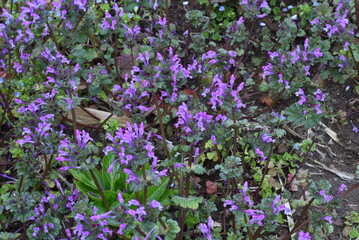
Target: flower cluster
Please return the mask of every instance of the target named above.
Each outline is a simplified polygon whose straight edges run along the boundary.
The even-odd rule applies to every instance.
[[[61,139],[58,152],[59,153],[57,158],[56,156],[56,160],[60,162],[66,162],[70,165],[60,168],[60,170],[65,171],[71,169],[84,169],[89,170],[94,168],[98,162],[98,158],[94,156],[98,151],[97,147],[89,142],[93,140],[86,131],[82,130],[83,131],[76,130],[75,137],[76,135],[76,141],[74,144],[69,138]]]

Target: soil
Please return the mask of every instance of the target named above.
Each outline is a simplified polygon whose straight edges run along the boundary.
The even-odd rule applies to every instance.
[[[327,134],[323,132],[323,139],[322,146],[318,146],[318,150],[311,155],[307,162],[309,164],[304,164],[303,169],[309,169],[309,178],[314,181],[327,180],[333,185],[333,191],[337,190],[342,183],[349,187],[358,184],[358,179],[355,174],[359,161],[359,133],[353,132],[353,128],[351,121],[355,126],[359,127],[359,97],[354,94],[351,86],[347,91],[347,85],[340,84],[331,82],[324,92],[328,93],[329,105],[333,110],[334,113],[340,113],[345,116],[341,119],[338,117],[325,121],[326,126],[338,134],[339,143],[335,141]],[[334,232],[329,239],[349,239],[349,237],[343,235],[344,221],[344,217],[349,215],[351,211],[359,212],[359,188],[356,188],[343,198],[342,208],[337,211],[338,216],[334,220]],[[344,179],[334,173],[317,166],[315,159],[334,171],[338,171],[348,176],[354,179]]]

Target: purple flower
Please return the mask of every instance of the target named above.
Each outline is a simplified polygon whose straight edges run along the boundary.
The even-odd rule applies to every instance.
[[[74,0],[73,4],[79,7],[78,8],[78,9],[83,10],[85,10],[87,4],[87,0]]]
[[[239,209],[232,200],[225,200],[223,205],[224,207],[229,206],[230,206],[230,209],[229,209],[232,213],[232,211],[237,210]]]
[[[76,137],[78,146],[82,149],[84,149],[85,148],[87,143],[91,140],[93,140],[86,131],[82,130],[81,132],[78,130],[76,130]]]
[[[208,218],[208,222],[207,224],[201,223],[200,222],[199,227],[205,239],[210,240],[214,239],[213,238],[211,234],[211,229],[213,226],[213,221],[211,217]]]
[[[255,149],[255,153],[259,155],[260,156],[262,161],[265,161],[267,158],[264,154],[260,149],[259,147]]]
[[[338,194],[336,195],[340,196],[343,191],[347,188],[347,185],[343,184],[341,184],[338,190]]]
[[[267,76],[275,74],[273,72],[273,65],[270,63],[268,63],[268,65],[262,67],[263,71],[263,76],[261,77],[265,78]]]
[[[333,222],[332,217],[330,216],[326,216],[321,218],[321,219],[325,220],[330,224],[334,223]]]
[[[309,233],[306,233],[302,231],[301,230],[298,234],[298,240],[310,240],[311,238]]]
[[[324,54],[320,52],[320,48],[318,48],[313,51],[315,52],[308,52],[310,53],[317,58],[324,56],[322,55]]]
[[[330,202],[333,198],[333,196],[329,195],[327,195],[325,194],[325,190],[320,190],[319,193],[319,195],[323,196],[326,203]]]
[[[265,133],[264,133],[262,137],[262,142],[268,143],[273,142],[271,143],[275,143],[275,139],[272,139],[272,137],[268,135]]]
[[[97,221],[104,218],[108,218],[111,217],[112,211],[110,211],[108,212],[103,214],[91,216],[90,219],[93,221]]]
[[[158,208],[161,212],[163,208],[163,207],[160,202],[156,201],[157,200],[152,200],[150,206],[148,207],[153,208]]]
[[[299,105],[303,105],[307,100],[303,90],[300,88],[299,89],[295,94],[296,96],[300,96],[300,100],[298,102]]]
[[[286,210],[284,202],[283,204],[279,204],[279,207],[278,204],[280,201],[280,195],[278,195],[273,201],[271,207],[273,210],[273,214],[276,215],[280,212],[284,210]]]
[[[320,109],[321,105],[320,104],[316,104],[318,105],[315,105],[315,109],[317,114],[320,114],[324,112]]]
[[[264,213],[263,211],[248,209],[243,211],[248,214],[250,216],[251,216],[250,222],[251,224],[255,224],[255,223],[260,226],[264,225],[263,224],[262,221],[265,217]]]
[[[129,175],[128,179],[126,180],[127,184],[128,184],[133,181],[137,183],[140,183],[140,181],[133,172],[134,171],[129,170],[131,169],[124,168],[123,173],[125,173]]]
[[[23,72],[22,69],[23,68],[22,65],[17,62],[14,62],[13,65],[14,70],[15,69],[17,73],[19,73]]]
[[[246,181],[245,183],[244,181],[243,188],[244,189],[240,190],[242,198],[242,201],[247,203],[249,207],[250,206],[253,206],[254,204],[252,200],[251,200],[249,195],[247,195],[247,192],[249,188],[248,187],[248,182]]]
[[[351,120],[352,128],[353,126],[352,130],[354,133],[358,133],[358,128],[354,125],[352,121]]]

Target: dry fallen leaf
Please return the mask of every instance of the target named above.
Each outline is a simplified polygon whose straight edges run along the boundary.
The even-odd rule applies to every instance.
[[[100,124],[100,121],[103,121],[107,119],[111,114],[111,113],[104,111],[91,108],[84,108],[77,107],[75,110],[76,118],[76,122],[83,125],[96,125]],[[120,127],[125,127],[127,122],[131,122],[131,119],[127,117],[123,116],[124,117],[111,116],[109,120],[116,120],[120,123]],[[71,121],[72,118],[71,111],[67,114],[66,118],[67,118]]]
[[[216,191],[217,193],[218,185],[215,183],[210,181],[206,181],[206,185],[207,189],[206,190],[207,194],[210,194],[211,195],[215,193]]]
[[[265,104],[270,107],[273,106],[274,102],[273,98],[271,97],[273,97],[271,93],[267,93],[269,94],[266,94],[262,96],[261,96],[259,100],[261,101],[261,103]]]

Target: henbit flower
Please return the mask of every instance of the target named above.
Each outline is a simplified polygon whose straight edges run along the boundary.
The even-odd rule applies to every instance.
[[[340,196],[343,191],[347,188],[347,185],[343,184],[341,184],[338,190],[338,194],[336,195]]]
[[[333,198],[333,196],[329,195],[327,195],[325,194],[325,190],[320,190],[319,193],[319,195],[323,196],[326,203],[330,202]]]
[[[269,143],[274,143],[277,141],[274,139],[272,139],[272,137],[268,135],[265,133],[264,133],[262,137],[262,142]]]
[[[161,20],[161,17],[157,23],[158,24],[162,26],[164,28],[165,28],[167,21],[166,17],[163,17]]]
[[[311,240],[311,237],[309,233],[308,232],[306,233],[302,231],[301,230],[298,234],[298,240]]]
[[[245,183],[244,181],[243,188],[244,189],[240,190],[242,198],[242,201],[247,203],[249,207],[250,206],[253,206],[254,204],[255,203],[251,200],[249,195],[247,195],[247,192],[249,188],[248,186],[248,182],[246,181]]]
[[[283,203],[284,204],[279,204],[279,206],[277,206],[280,201],[280,195],[278,195],[273,201],[271,207],[273,210],[273,214],[276,215],[280,212],[284,210],[286,210],[285,204]]]
[[[214,239],[213,238],[211,234],[211,229],[213,226],[213,220],[210,216],[208,219],[208,223],[207,224],[201,223],[200,222],[199,227],[202,233],[205,238],[205,239],[210,240]]]
[[[251,216],[250,222],[251,224],[255,224],[255,223],[260,226],[262,226],[263,225],[262,220],[267,216],[265,216],[263,211],[257,210],[248,209],[243,211],[246,213],[250,216]]]
[[[232,207],[229,209],[232,213],[233,210],[237,210],[239,209],[238,206],[235,205],[234,201],[230,200],[225,200],[223,206],[223,207],[230,206]]]
[[[330,216],[326,216],[321,218],[321,219],[325,220],[330,224],[334,223],[333,222],[332,217]]]
[[[82,149],[84,149],[85,148],[87,143],[91,140],[93,140],[86,131],[82,130],[81,132],[78,130],[76,130],[76,135],[75,133],[76,137],[78,146]]]
[[[255,150],[255,153],[259,155],[260,156],[262,161],[265,161],[267,158],[264,154],[260,149],[258,146]]]
[[[324,54],[320,52],[320,48],[318,48],[313,51],[315,52],[308,52],[317,58],[324,56],[322,55]]]
[[[163,207],[160,202],[156,201],[157,200],[152,200],[150,205],[149,208],[158,208],[161,212],[163,208]]]
[[[358,128],[354,125],[352,121],[351,120],[352,128],[353,126],[352,130],[354,133],[358,133]]]
[[[110,211],[108,212],[103,214],[91,216],[90,218],[92,221],[96,221],[104,218],[107,218],[112,217],[110,218],[114,217],[112,215],[111,217],[112,211]]]

